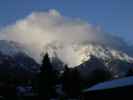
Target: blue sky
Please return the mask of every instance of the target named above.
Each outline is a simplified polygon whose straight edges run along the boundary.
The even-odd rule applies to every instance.
[[[0,28],[13,23],[17,20],[23,18],[29,14],[34,11],[46,11],[49,9],[55,9],[59,11],[62,15],[67,16],[74,17],[78,17],[82,19],[87,21],[87,22],[92,24],[101,26],[103,30],[104,29],[107,32],[118,35],[126,39],[127,41],[132,43],[133,45],[133,38],[132,40],[133,34],[133,0],[0,0]]]

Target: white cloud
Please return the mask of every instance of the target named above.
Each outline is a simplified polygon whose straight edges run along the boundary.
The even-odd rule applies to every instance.
[[[43,47],[44,47],[49,43],[51,43],[57,41],[61,42],[65,44],[70,44],[74,42],[80,43],[83,42],[88,41],[102,43],[106,43],[111,44],[112,41],[115,41],[111,38],[108,42],[108,36],[110,39],[110,36],[102,32],[101,29],[97,28],[96,28],[92,25],[87,23],[87,22],[80,20],[77,18],[71,18],[63,16],[57,11],[57,10],[53,9],[46,12],[34,12],[25,18],[21,20],[18,20],[15,24],[11,25],[8,26],[0,31],[0,39],[6,39],[16,41],[25,45],[30,54],[36,59],[38,60],[40,59],[40,55],[42,51]]]

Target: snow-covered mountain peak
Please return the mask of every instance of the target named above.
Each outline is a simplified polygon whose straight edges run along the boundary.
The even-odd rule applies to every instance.
[[[133,62],[133,58],[128,56],[127,54],[120,51],[116,50],[104,45],[100,45],[91,43],[81,43],[65,44],[57,43],[57,42],[54,44],[55,43],[47,45],[47,50],[50,56],[51,57],[55,57],[55,56],[57,57],[69,66],[71,67],[79,65],[89,60],[91,56],[94,56],[101,59],[106,61],[107,60],[113,59],[113,60],[117,59],[115,60],[121,60],[129,62]]]
[[[0,52],[6,55],[8,55],[12,56],[17,54],[18,53],[23,52],[21,51],[25,49],[23,48],[22,48],[20,44],[12,41],[2,40],[0,40]]]
[[[70,67],[74,67],[79,65],[87,61],[92,57],[90,56],[95,56],[97,58],[104,60],[106,62],[107,60],[107,62],[111,60],[120,60],[133,63],[133,58],[129,56],[125,53],[122,52],[118,50],[113,49],[107,46],[94,43],[67,43],[55,41],[55,42],[50,43],[44,46],[43,54],[44,53],[48,52],[50,57],[55,59],[56,58],[65,64],[66,64]],[[20,44],[15,42],[3,40],[0,40],[0,52],[4,53],[2,54],[13,56],[19,53],[27,54],[27,55],[29,54],[23,46],[23,45]]]
[[[23,69],[27,71],[38,71],[38,68],[39,64],[31,57],[30,57],[23,46],[24,45],[22,45],[19,43],[13,41],[1,40],[0,41],[0,64],[3,66],[2,64],[6,64],[5,63],[9,65],[5,67],[13,68],[11,67],[13,67],[15,71],[18,67],[19,70],[19,68],[23,70]]]

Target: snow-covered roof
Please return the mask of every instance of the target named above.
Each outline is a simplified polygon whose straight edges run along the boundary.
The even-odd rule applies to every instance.
[[[87,89],[83,90],[83,92],[87,92],[91,91],[100,90],[109,89],[118,87],[129,86],[133,85],[133,76],[128,77],[119,79],[116,79],[114,80],[101,83],[98,84],[91,87]]]

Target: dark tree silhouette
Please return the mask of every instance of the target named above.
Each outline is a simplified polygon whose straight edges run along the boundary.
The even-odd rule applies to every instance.
[[[133,68],[129,68],[129,69],[126,76],[133,76]]]
[[[49,100],[51,96],[53,96],[55,92],[55,88],[56,80],[57,77],[56,72],[53,68],[51,62],[50,64],[50,60],[48,54],[47,54],[43,57],[42,64],[42,65],[40,69],[40,72],[37,78],[36,82],[36,86],[33,86],[33,87],[40,97],[42,97],[47,100]]]
[[[96,84],[97,83],[106,81],[111,79],[112,77],[111,73],[109,71],[101,69],[97,69],[93,71],[93,75],[91,81],[92,84]]]
[[[66,65],[65,68],[63,76],[63,80],[62,78],[63,82],[62,83],[64,92],[69,96],[72,97],[76,97],[80,94],[81,88],[80,81],[81,83],[80,78],[80,76],[78,70],[75,68],[68,68]]]

